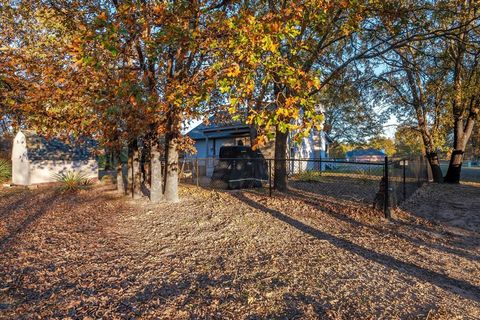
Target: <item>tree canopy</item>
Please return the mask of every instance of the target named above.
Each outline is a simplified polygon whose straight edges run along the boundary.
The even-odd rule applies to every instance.
[[[255,148],[275,139],[275,158],[286,158],[288,135],[299,141],[313,130],[323,129],[339,142],[353,144],[380,143],[384,123],[394,115],[400,124],[395,147],[406,154],[424,152],[434,170],[436,181],[444,181],[438,160],[438,150],[450,149],[452,157],[445,181],[458,182],[464,154],[479,116],[480,5],[477,1],[461,0],[356,0],[334,1],[324,0],[252,1],[197,0],[193,1],[119,0],[0,0],[0,124],[3,131],[26,126],[46,135],[92,136],[119,153],[127,144],[137,160],[136,150],[149,150],[152,161],[161,156],[166,162],[163,180],[162,194],[169,200],[178,201],[178,153],[190,147],[192,142],[180,133],[182,126],[190,121],[227,113],[234,119],[243,121],[256,129]],[[275,169],[275,185],[280,191],[286,188],[286,164],[278,160]],[[392,141],[382,140],[391,155]]]

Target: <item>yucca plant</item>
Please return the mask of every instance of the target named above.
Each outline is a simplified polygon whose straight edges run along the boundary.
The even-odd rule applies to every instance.
[[[11,177],[12,169],[11,165],[9,161],[5,159],[0,159],[0,182],[3,182],[9,180]]]
[[[56,181],[60,183],[60,189],[64,191],[76,191],[82,189],[87,189],[92,185],[92,181],[86,177],[83,173],[71,171],[68,171],[64,173],[55,174],[54,176]]]

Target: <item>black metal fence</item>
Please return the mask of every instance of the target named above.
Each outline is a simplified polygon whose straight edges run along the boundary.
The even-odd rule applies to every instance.
[[[398,205],[407,199],[419,188],[425,183],[430,182],[432,174],[427,160],[423,157],[414,157],[416,158],[404,159],[399,159],[388,161],[388,166],[387,164],[389,179],[389,190],[390,206],[393,207]]]
[[[185,158],[180,160],[180,178],[183,182],[216,189],[230,189],[256,187],[267,189],[270,195],[274,189],[275,166],[286,165],[288,187],[292,190],[302,191],[312,197],[323,196],[352,201],[365,206],[372,206],[383,211],[386,217],[390,217],[391,208],[397,206],[409,197],[424,183],[429,181],[429,172],[428,163],[421,157],[412,159],[400,159],[371,162],[348,161],[344,159],[327,159],[323,158],[309,159],[284,159],[280,160],[270,159],[248,158],[223,159],[213,158]]]
[[[350,161],[334,159],[322,159],[291,159],[287,160],[288,183],[291,188],[308,192],[313,195],[317,194],[319,195],[357,202],[358,204],[370,206],[374,201],[377,190],[378,191],[381,179],[384,173],[382,163],[374,162],[366,162]]]

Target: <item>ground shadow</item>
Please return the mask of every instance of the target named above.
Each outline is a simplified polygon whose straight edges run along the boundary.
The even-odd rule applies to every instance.
[[[356,227],[364,227],[375,231],[379,233],[383,233],[387,232],[399,238],[412,243],[429,247],[436,250],[459,256],[474,261],[480,261],[480,256],[464,251],[459,248],[454,249],[446,246],[425,241],[419,238],[415,238],[391,229],[386,230],[376,226],[362,223],[328,207],[320,202],[310,197],[310,195],[306,195],[291,189],[287,193],[298,199],[336,218],[337,219],[350,224]],[[391,220],[392,223],[409,227],[430,233],[437,233],[438,231],[424,226],[408,224],[402,221],[396,220]],[[471,237],[464,237],[463,243],[470,244],[479,240]],[[335,203],[335,207],[344,208],[348,206],[340,203]]]
[[[369,177],[365,179],[345,176],[321,176],[322,179],[318,181],[289,180],[288,183],[290,187],[297,189],[304,190],[325,196],[334,197],[340,199],[353,201],[365,205],[371,205],[379,188],[380,179],[376,177],[371,178]]]
[[[480,288],[465,281],[452,278],[448,276],[416,265],[412,263],[402,261],[385,254],[379,253],[370,249],[365,248],[347,240],[329,234],[314,228],[306,224],[284,214],[277,210],[271,209],[248,198],[242,193],[236,193],[232,195],[239,200],[253,208],[269,214],[275,218],[297,229],[318,239],[327,241],[338,248],[345,250],[371,261],[378,263],[387,267],[412,276],[422,281],[425,281],[468,299],[475,301],[480,301]]]
[[[413,216],[429,221],[434,224],[441,226],[445,229],[456,234],[460,233],[465,239],[470,238],[468,242],[465,240],[465,245],[474,244],[478,245],[480,241],[480,237],[478,233],[480,229],[480,189],[480,185],[452,184],[435,184],[433,183],[426,186],[425,191],[418,194],[412,203],[408,201],[399,207],[408,212]]]
[[[4,248],[18,237],[22,233],[29,228],[29,226],[39,219],[43,215],[47,212],[55,198],[58,197],[58,193],[54,192],[36,203],[35,208],[26,218],[11,231],[7,235],[0,239],[0,252],[4,250]],[[18,201],[13,203],[1,212],[2,216],[3,216],[9,213],[15,213],[15,209],[19,206],[26,201],[30,201],[28,199],[22,198],[20,202]],[[34,197],[31,195],[30,199]]]

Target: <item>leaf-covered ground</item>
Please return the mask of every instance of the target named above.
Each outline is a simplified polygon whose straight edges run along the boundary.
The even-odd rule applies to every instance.
[[[77,319],[101,318],[250,319],[288,318],[293,319],[396,319],[480,319],[480,201],[470,201],[470,208],[462,207],[462,199],[480,199],[479,186],[463,186],[453,194],[441,186],[432,185],[423,189],[405,205],[405,210],[396,210],[394,222],[385,222],[380,214],[346,200],[338,200],[309,191],[293,190],[288,196],[276,194],[272,199],[258,192],[217,192],[184,185],[181,203],[152,205],[146,200],[133,201],[120,196],[104,187],[72,194],[62,194],[51,188],[32,190],[0,189],[0,319],[68,318]],[[445,211],[436,222],[431,220],[438,208],[469,211],[470,215],[455,215],[455,223],[451,225]],[[463,218],[476,217],[463,225],[458,222]],[[429,214],[427,202],[435,203]]]

